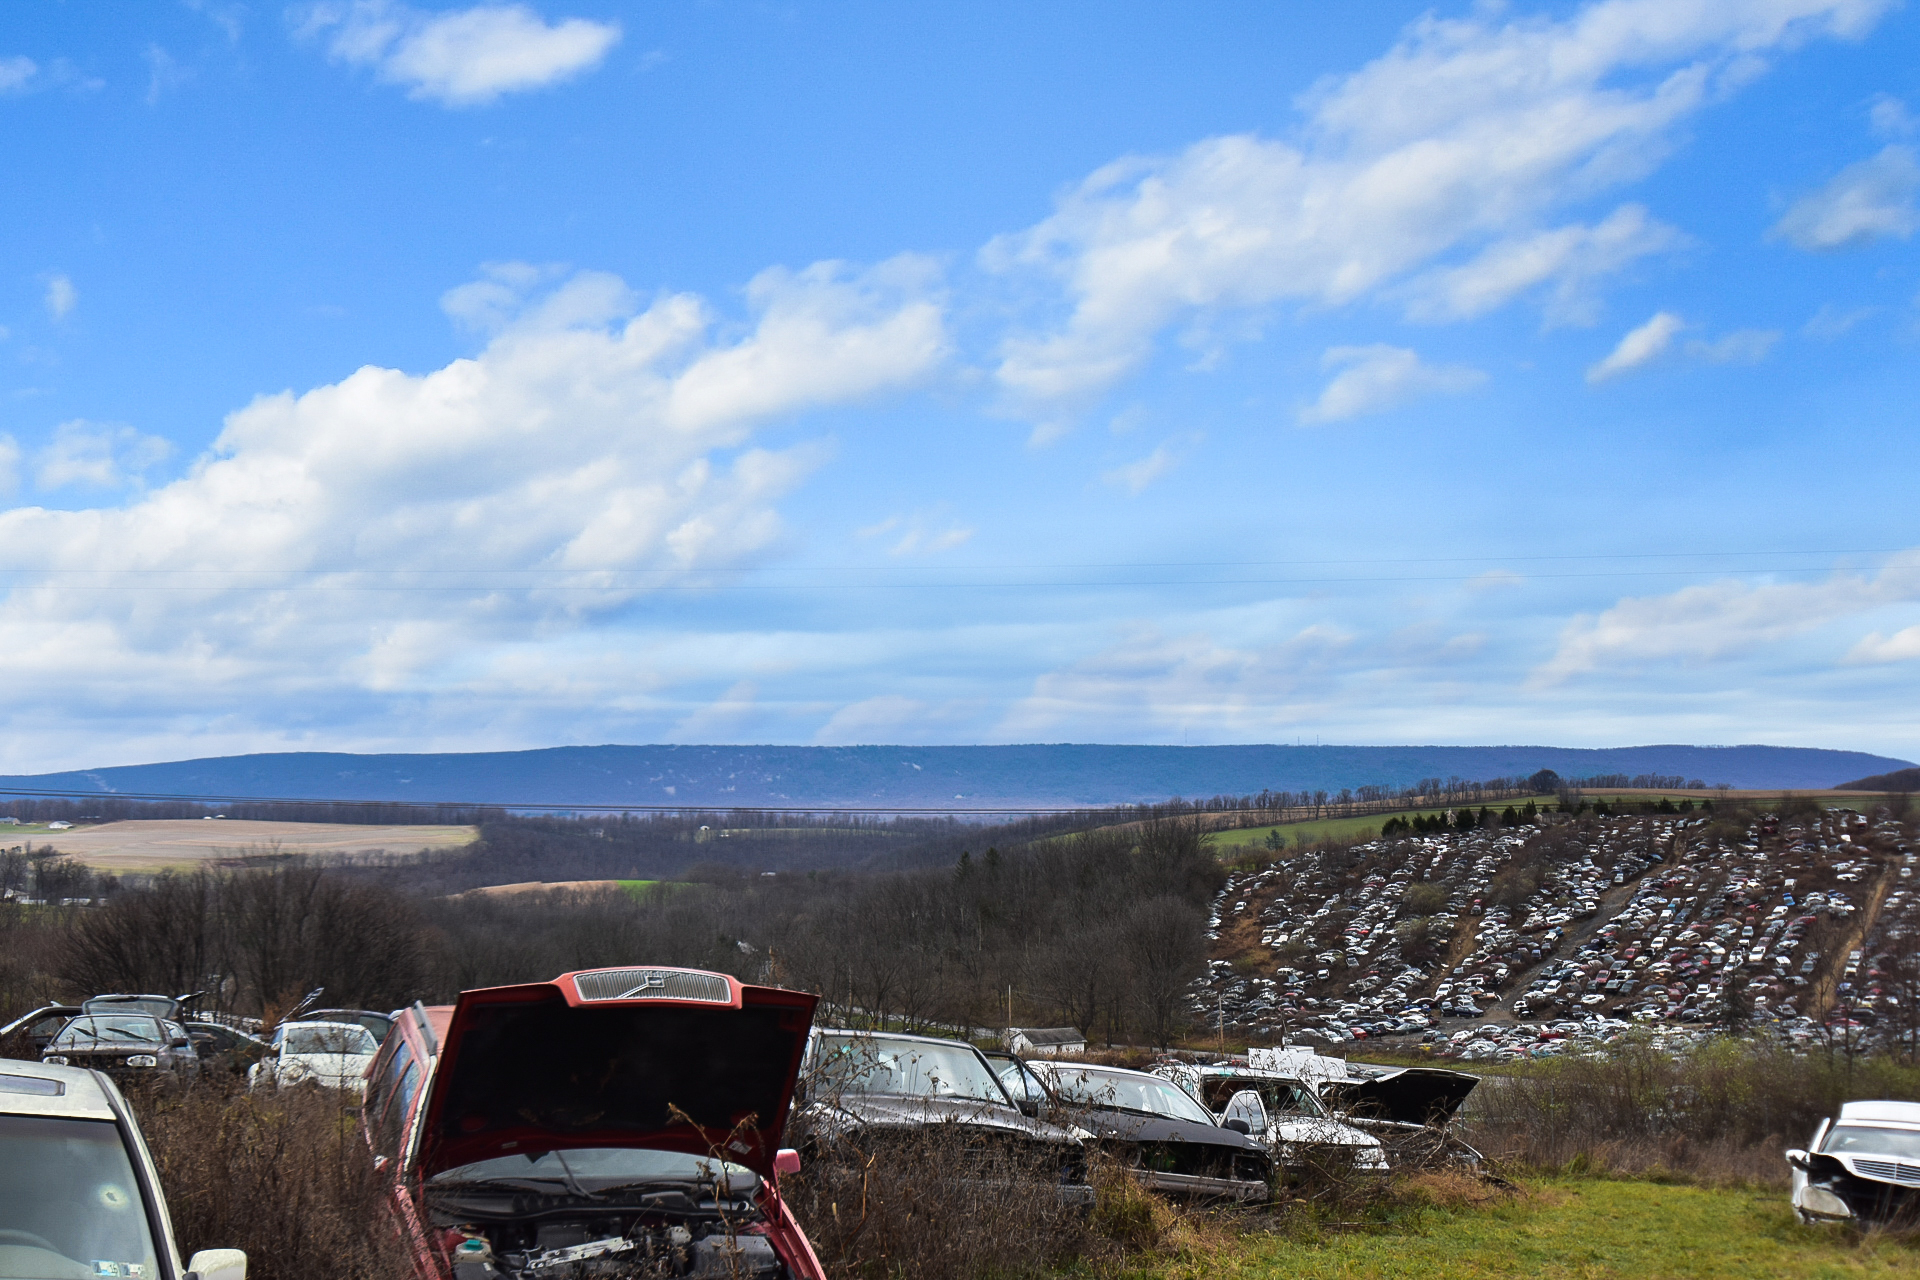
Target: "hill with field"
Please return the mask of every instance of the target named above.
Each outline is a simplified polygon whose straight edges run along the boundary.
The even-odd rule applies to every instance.
[[[1713,747],[1669,745],[1592,749],[1533,746],[1174,746],[1040,744],[996,746],[901,746],[605,745],[502,752],[417,754],[269,753],[0,777],[0,790],[89,795],[313,799],[502,805],[837,806],[970,809],[1031,805],[1094,806],[1253,793],[1411,785],[1423,779],[1516,777],[1549,768],[1564,778],[1662,776],[1754,789],[1825,789],[1842,779],[1913,767],[1912,762],[1858,752],[1759,745]]]

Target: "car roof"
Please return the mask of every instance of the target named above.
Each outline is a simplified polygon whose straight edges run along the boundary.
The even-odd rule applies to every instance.
[[[116,1119],[116,1113],[99,1076],[89,1069],[29,1061],[0,1060],[0,1114],[30,1115],[108,1120]]]
[[[1888,1123],[1920,1126],[1920,1103],[1878,1100],[1843,1103],[1840,1114],[1841,1123]]]
[[[954,1038],[935,1037],[889,1032],[875,1032],[844,1028],[816,1028],[812,1029],[815,1036],[823,1037],[830,1035],[876,1039],[901,1040],[932,1044],[964,1046],[977,1052],[983,1052],[970,1042]]]

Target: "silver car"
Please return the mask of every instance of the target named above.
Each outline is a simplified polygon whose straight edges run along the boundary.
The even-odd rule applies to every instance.
[[[1791,1181],[1791,1203],[1799,1219],[1806,1223],[1856,1222],[1865,1225],[1912,1219],[1920,1210],[1920,1103],[1889,1101],[1860,1101],[1843,1104],[1837,1120],[1823,1118],[1807,1148],[1786,1151]]]
[[[245,1280],[246,1256],[239,1250],[201,1250],[182,1268],[156,1170],[139,1128],[119,1091],[105,1074],[84,1068],[9,1060],[0,1062],[0,1276],[60,1280],[197,1280]]]

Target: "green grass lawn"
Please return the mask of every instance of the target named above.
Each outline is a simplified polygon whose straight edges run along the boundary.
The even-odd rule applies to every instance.
[[[1163,1280],[1215,1277],[1226,1280],[1356,1277],[1458,1280],[1504,1277],[1632,1278],[1701,1277],[1778,1278],[1920,1276],[1920,1248],[1886,1238],[1863,1238],[1850,1232],[1804,1227],[1794,1221],[1781,1191],[1711,1189],[1633,1181],[1547,1180],[1531,1182],[1521,1196],[1493,1207],[1416,1209],[1381,1229],[1334,1233],[1304,1241],[1252,1235],[1211,1256],[1184,1259],[1133,1274]]]

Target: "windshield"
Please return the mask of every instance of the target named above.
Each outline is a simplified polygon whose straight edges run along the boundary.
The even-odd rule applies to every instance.
[[[1064,1101],[1095,1107],[1115,1108],[1213,1125],[1212,1116],[1197,1102],[1176,1086],[1163,1080],[1129,1072],[1049,1064],[1034,1064],[1034,1068]]]
[[[130,1015],[102,1015],[77,1017],[60,1034],[54,1042],[54,1047],[63,1047],[86,1041],[117,1043],[139,1042],[154,1043],[164,1040],[159,1022],[154,1018]]]
[[[1254,1090],[1261,1098],[1268,1112],[1273,1115],[1300,1114],[1317,1117],[1326,1116],[1326,1110],[1304,1084],[1281,1080],[1240,1077],[1207,1078],[1202,1085],[1209,1104],[1223,1109],[1235,1093],[1244,1090]]]
[[[676,1152],[628,1148],[584,1148],[488,1159],[450,1169],[429,1179],[430,1184],[444,1186],[468,1185],[501,1179],[555,1180],[588,1191],[619,1185],[649,1182],[711,1182],[724,1175],[731,1194],[743,1194],[759,1185],[752,1171],[737,1164]]]
[[[291,1055],[373,1055],[378,1047],[372,1036],[363,1028],[341,1024],[319,1024],[289,1026],[281,1039],[281,1052]]]
[[[139,1185],[117,1127],[110,1121],[0,1115],[0,1280],[66,1280],[70,1277],[116,1276],[140,1280],[159,1280],[160,1275]]]
[[[1840,1125],[1831,1130],[1821,1149],[1826,1154],[1883,1155],[1909,1159],[1920,1158],[1920,1131],[1855,1125]]]
[[[1008,1099],[993,1073],[970,1046],[875,1036],[822,1036],[815,1068],[825,1089],[847,1093],[900,1094],[928,1097],[956,1097],[1008,1105]]]

